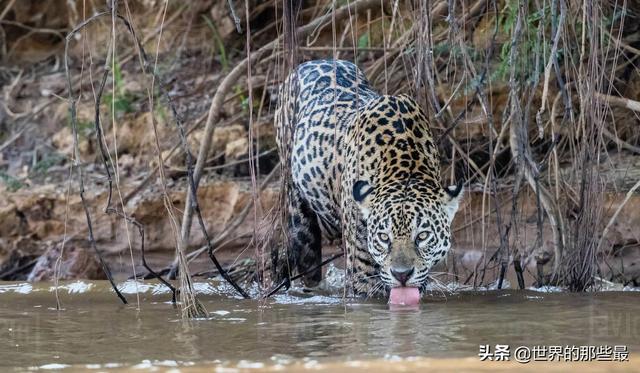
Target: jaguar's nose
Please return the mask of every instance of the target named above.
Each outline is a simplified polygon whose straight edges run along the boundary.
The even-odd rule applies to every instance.
[[[414,271],[414,267],[409,268],[403,267],[399,267],[401,268],[391,268],[390,272],[391,272],[392,276],[395,278],[400,282],[402,286],[405,286],[407,282],[412,275]]]

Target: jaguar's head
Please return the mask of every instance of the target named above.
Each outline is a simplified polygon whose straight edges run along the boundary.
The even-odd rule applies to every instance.
[[[389,289],[397,287],[422,288],[426,284],[431,268],[446,255],[451,245],[451,223],[458,208],[462,193],[462,184],[445,188],[416,179],[389,182],[378,186],[373,186],[362,180],[356,182],[353,187],[353,195],[366,222],[368,251],[380,269],[379,277]]]

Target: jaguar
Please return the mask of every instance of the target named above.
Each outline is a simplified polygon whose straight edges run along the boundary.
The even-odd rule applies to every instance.
[[[451,245],[451,224],[462,198],[462,184],[444,187],[440,175],[440,157],[429,126],[429,120],[416,101],[406,94],[382,95],[373,90],[364,73],[353,63],[343,60],[316,60],[301,63],[288,76],[280,87],[279,102],[275,114],[276,139],[281,160],[286,200],[287,238],[290,263],[300,273],[306,273],[302,279],[306,286],[315,286],[322,280],[322,241],[341,241],[345,250],[348,285],[353,293],[373,297],[387,297],[396,289],[417,289],[422,293],[429,281],[431,268],[445,257]]]

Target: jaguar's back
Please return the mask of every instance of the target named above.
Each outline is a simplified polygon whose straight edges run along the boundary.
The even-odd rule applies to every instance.
[[[342,60],[315,60],[300,64],[283,85],[282,97],[289,98],[286,112],[279,115],[287,115],[276,121],[281,156],[288,154],[293,185],[305,196],[305,200],[317,215],[322,229],[328,238],[334,239],[340,237],[339,215],[339,188],[343,162],[344,141],[358,109],[364,107],[370,100],[379,96],[370,86],[365,76],[355,64]]]

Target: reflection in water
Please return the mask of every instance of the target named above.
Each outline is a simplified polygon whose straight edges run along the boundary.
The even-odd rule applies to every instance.
[[[220,294],[225,292],[210,285],[210,294],[200,295],[210,314],[210,319],[185,322],[179,319],[179,311],[167,302],[168,294],[160,294],[151,287],[143,294],[140,312],[133,306],[122,306],[108,289],[108,284],[97,282],[81,291],[70,291],[78,286],[71,286],[62,295],[63,311],[54,310],[55,298],[48,287],[34,286],[27,291],[26,285],[14,284],[0,286],[0,366],[26,367],[53,364],[92,366],[118,366],[205,363],[224,365],[289,364],[309,360],[327,361],[421,356],[438,358],[477,356],[479,344],[540,345],[627,345],[633,353],[640,345],[640,294],[631,292],[584,294],[537,293],[529,291],[511,291],[456,294],[444,299],[427,299],[416,309],[391,309],[385,304],[372,301],[348,300],[344,303],[339,297],[282,295],[263,303],[234,299]]]

